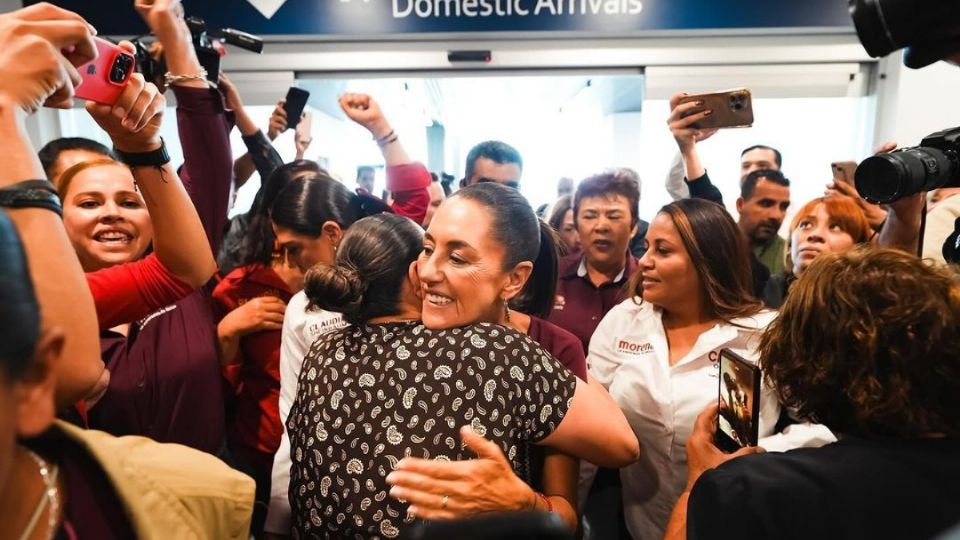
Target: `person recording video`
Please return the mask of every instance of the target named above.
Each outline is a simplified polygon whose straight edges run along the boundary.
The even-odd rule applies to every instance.
[[[925,200],[922,193],[940,188],[960,188],[960,127],[942,129],[930,134],[916,147],[890,151],[896,146],[890,146],[859,165],[856,175],[856,186],[861,195],[870,202],[888,204],[889,213],[879,235],[880,245],[903,249],[937,261],[955,262],[960,259],[955,237],[955,223],[960,214],[960,198],[948,198],[927,213],[923,209]],[[933,0],[918,2],[903,0],[851,0],[851,12],[859,39],[872,57],[883,56],[905,48],[904,64],[911,69],[920,69],[941,60],[960,66],[960,4]]]

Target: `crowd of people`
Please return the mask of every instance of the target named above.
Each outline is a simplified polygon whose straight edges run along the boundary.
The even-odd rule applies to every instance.
[[[347,119],[367,129],[383,155],[387,180],[385,197],[373,195],[372,170],[360,169],[353,190],[306,156],[310,137],[297,133],[297,159],[286,164],[270,143],[289,126],[281,100],[265,133],[249,118],[237,88],[222,74],[219,86],[205,81],[177,0],[136,1],[135,7],[156,37],[169,73],[167,90],[134,74],[113,106],[88,102],[85,109],[111,140],[113,148],[79,137],[51,140],[37,152],[25,134],[24,119],[41,107],[72,107],[79,66],[95,57],[94,30],[80,15],[43,3],[0,15],[0,272],[6,284],[0,294],[0,510],[0,538],[426,538],[436,523],[451,524],[439,537],[502,538],[507,528],[571,538],[932,538],[960,522],[960,275],[950,265],[918,258],[953,230],[922,231],[922,194],[880,207],[861,198],[853,186],[836,179],[823,196],[803,203],[781,238],[790,199],[789,165],[776,148],[758,144],[742,151],[738,219],[729,214],[696,149],[717,132],[694,127],[711,113],[674,95],[668,124],[680,151],[665,186],[676,199],[644,222],[639,213],[640,181],[633,171],[615,168],[581,180],[561,179],[557,201],[535,211],[520,192],[524,165],[519,151],[501,141],[484,141],[470,150],[457,191],[410,156],[373,96],[345,93],[338,102]],[[742,400],[758,408],[758,443],[727,454],[715,445],[723,348],[760,367],[764,381],[757,399]],[[174,168],[159,133],[166,110],[165,90],[174,93],[183,165]],[[256,171],[263,182],[249,211],[228,220],[232,192]],[[248,152],[235,159],[228,136],[237,127]]]

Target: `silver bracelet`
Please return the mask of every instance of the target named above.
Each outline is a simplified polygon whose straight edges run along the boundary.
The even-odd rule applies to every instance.
[[[176,75],[166,72],[164,76],[164,81],[167,86],[187,81],[197,80],[206,81],[208,73],[205,69],[201,68],[200,71],[194,74],[184,75]]]

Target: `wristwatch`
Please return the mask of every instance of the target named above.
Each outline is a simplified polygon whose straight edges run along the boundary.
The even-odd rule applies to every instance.
[[[123,152],[114,147],[114,151],[121,162],[130,167],[148,166],[155,167],[160,167],[172,161],[167,151],[164,142],[161,137],[161,146],[156,150],[145,152]]]
[[[52,183],[46,180],[28,180],[0,189],[0,207],[11,208],[40,208],[52,211],[62,217],[62,208],[60,199]]]

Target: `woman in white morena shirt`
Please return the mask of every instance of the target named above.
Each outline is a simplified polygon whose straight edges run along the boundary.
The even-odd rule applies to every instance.
[[[685,444],[698,414],[718,396],[719,350],[726,347],[750,360],[756,360],[756,348],[761,331],[777,316],[753,297],[748,246],[741,232],[724,208],[712,202],[687,198],[664,207],[650,225],[647,237],[648,249],[629,285],[634,297],[616,306],[605,316],[591,339],[588,357],[589,373],[607,388],[624,413],[641,443],[641,460],[621,470],[626,526],[635,540],[661,539],[673,505],[686,485],[687,471]],[[772,392],[763,387],[760,402],[759,445],[769,451],[781,451],[802,446],[819,446],[836,440],[824,426],[796,424],[777,434],[773,434],[781,408]]]

